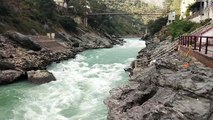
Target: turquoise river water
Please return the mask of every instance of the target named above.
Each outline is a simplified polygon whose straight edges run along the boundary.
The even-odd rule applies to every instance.
[[[124,73],[124,68],[130,65],[131,61],[134,60],[137,54],[140,49],[145,47],[145,42],[135,38],[125,39],[128,42],[121,46],[116,46],[109,49],[105,49],[89,50],[77,55],[75,59],[71,59],[57,64],[53,64],[47,69],[54,74],[57,79],[57,81],[41,85],[34,85],[27,82],[21,82],[5,86],[0,86],[0,120],[107,120],[107,106],[103,102],[109,94],[110,90],[120,85],[126,84],[128,79],[128,73]]]

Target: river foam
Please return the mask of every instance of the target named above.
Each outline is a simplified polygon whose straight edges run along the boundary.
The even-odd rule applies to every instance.
[[[123,46],[117,46],[111,49],[93,50],[86,51],[79,55],[74,59],[51,65],[48,70],[54,74],[57,79],[57,81],[42,85],[38,86],[34,86],[29,89],[22,91],[23,97],[19,98],[21,99],[19,103],[13,110],[13,116],[12,120],[78,120],[106,120],[107,113],[107,109],[103,102],[103,101],[107,96],[109,91],[113,88],[126,83],[128,78],[127,72],[126,74],[123,69],[128,66],[135,57],[140,49],[145,46],[145,42],[134,39],[136,40],[127,40],[127,43]]]

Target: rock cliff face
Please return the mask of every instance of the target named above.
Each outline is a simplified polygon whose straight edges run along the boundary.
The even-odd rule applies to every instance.
[[[143,67],[134,70],[128,85],[117,88],[110,91],[110,96],[106,99],[105,103],[107,104],[109,110],[108,115],[108,120],[213,120],[213,69],[203,66],[202,64],[191,58],[189,68],[183,68],[183,64],[187,62],[189,58],[181,57],[183,55],[175,51],[168,52],[166,56],[156,60],[152,65],[148,64],[148,58],[158,49],[162,49],[166,46],[172,45],[168,42],[163,42],[159,44],[157,43],[152,43],[147,45],[147,47],[139,52],[138,59],[143,59]]]

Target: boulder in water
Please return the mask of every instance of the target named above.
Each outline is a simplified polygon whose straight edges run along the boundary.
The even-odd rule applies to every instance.
[[[29,71],[27,72],[28,80],[33,83],[38,84],[42,84],[47,83],[53,81],[57,80],[56,79],[53,74],[45,70],[38,70],[36,71]]]
[[[3,84],[8,84],[16,81],[20,79],[18,78],[20,78],[25,74],[23,72],[15,70],[3,70],[5,71],[0,71],[0,85]]]

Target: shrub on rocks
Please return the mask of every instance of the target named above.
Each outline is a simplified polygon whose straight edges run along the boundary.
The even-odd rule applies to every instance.
[[[72,18],[68,17],[61,17],[59,20],[60,23],[63,28],[68,31],[76,32],[77,30],[76,31],[77,24]]]

